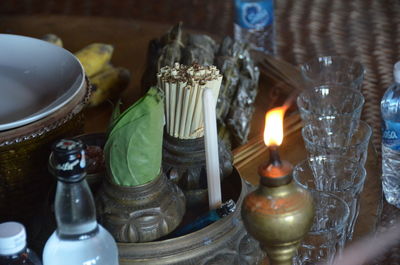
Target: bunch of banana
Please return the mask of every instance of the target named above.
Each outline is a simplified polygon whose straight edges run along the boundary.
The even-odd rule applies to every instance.
[[[76,52],[75,55],[79,60],[83,66],[85,70],[86,74],[89,78],[92,77],[101,71],[105,67],[109,68],[107,64],[110,62],[113,52],[114,48],[112,45],[100,43],[93,43]]]
[[[126,88],[130,80],[130,71],[122,67],[115,67],[110,63],[114,48],[112,45],[100,43],[93,43],[76,52],[75,55],[80,61],[91,84],[93,85],[94,89],[89,100],[89,106],[93,107],[99,105],[113,96],[118,95]],[[62,40],[54,34],[47,34],[42,39],[62,47]]]
[[[49,42],[57,46],[62,47],[63,47],[63,43],[61,39],[57,35],[53,34],[49,33],[51,34],[47,34],[42,37],[42,40]]]
[[[109,65],[95,75],[89,78],[92,84],[96,89],[93,91],[89,101],[89,106],[97,106],[103,102],[107,99],[119,94],[126,88],[130,80],[130,71],[122,67],[114,67]]]

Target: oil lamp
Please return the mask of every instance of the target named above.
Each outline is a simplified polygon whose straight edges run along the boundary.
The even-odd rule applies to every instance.
[[[283,106],[271,110],[266,114],[264,136],[264,141],[268,148],[269,152],[269,161],[259,167],[260,183],[259,187],[254,191],[248,194],[243,201],[241,213],[244,225],[247,230],[260,244],[263,250],[267,253],[271,265],[290,265],[300,243],[311,227],[314,215],[313,204],[311,195],[304,189],[297,185],[292,179],[292,165],[287,161],[280,159],[278,149],[282,142],[283,138],[283,117],[287,107]]]

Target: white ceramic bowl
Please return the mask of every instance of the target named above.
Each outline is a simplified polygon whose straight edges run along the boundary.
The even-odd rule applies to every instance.
[[[77,58],[71,53],[64,49],[47,42],[38,39],[22,36],[6,34],[0,34],[0,131],[8,130],[34,122],[49,115],[59,109],[71,100],[85,84],[84,71],[82,66]]]

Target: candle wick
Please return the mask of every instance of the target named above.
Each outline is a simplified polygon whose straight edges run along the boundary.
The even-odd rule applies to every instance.
[[[282,162],[280,158],[278,150],[278,146],[270,146],[269,149],[269,156],[270,154],[269,164],[273,165],[274,166],[281,166],[282,164]]]

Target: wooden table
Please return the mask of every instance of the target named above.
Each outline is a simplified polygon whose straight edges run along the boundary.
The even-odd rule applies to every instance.
[[[162,35],[172,25],[163,25],[154,23],[123,19],[95,17],[38,16],[0,17],[0,31],[5,33],[25,35],[39,38],[48,33],[53,33],[62,38],[65,48],[74,52],[93,42],[100,42],[112,44],[115,48],[112,63],[117,66],[121,66],[130,70],[132,74],[132,80],[129,86],[122,96],[128,106],[141,96],[140,80],[144,70],[147,47],[149,41]],[[377,167],[377,159],[372,148],[370,148],[367,164],[368,170],[367,180],[361,201],[361,210],[356,227],[355,238],[362,236],[375,230],[381,205],[380,171]],[[112,104],[104,104],[98,107],[86,110],[87,120],[85,126],[85,132],[101,132],[106,129],[112,108]],[[281,149],[281,156],[294,164],[305,158],[306,154],[300,133],[298,132],[286,138]],[[260,134],[263,126],[263,117],[268,105],[267,90],[268,86],[262,83],[256,104],[256,111],[252,123],[250,138]],[[257,166],[268,158],[265,151],[260,156],[238,169],[243,177],[254,184],[258,184]]]

